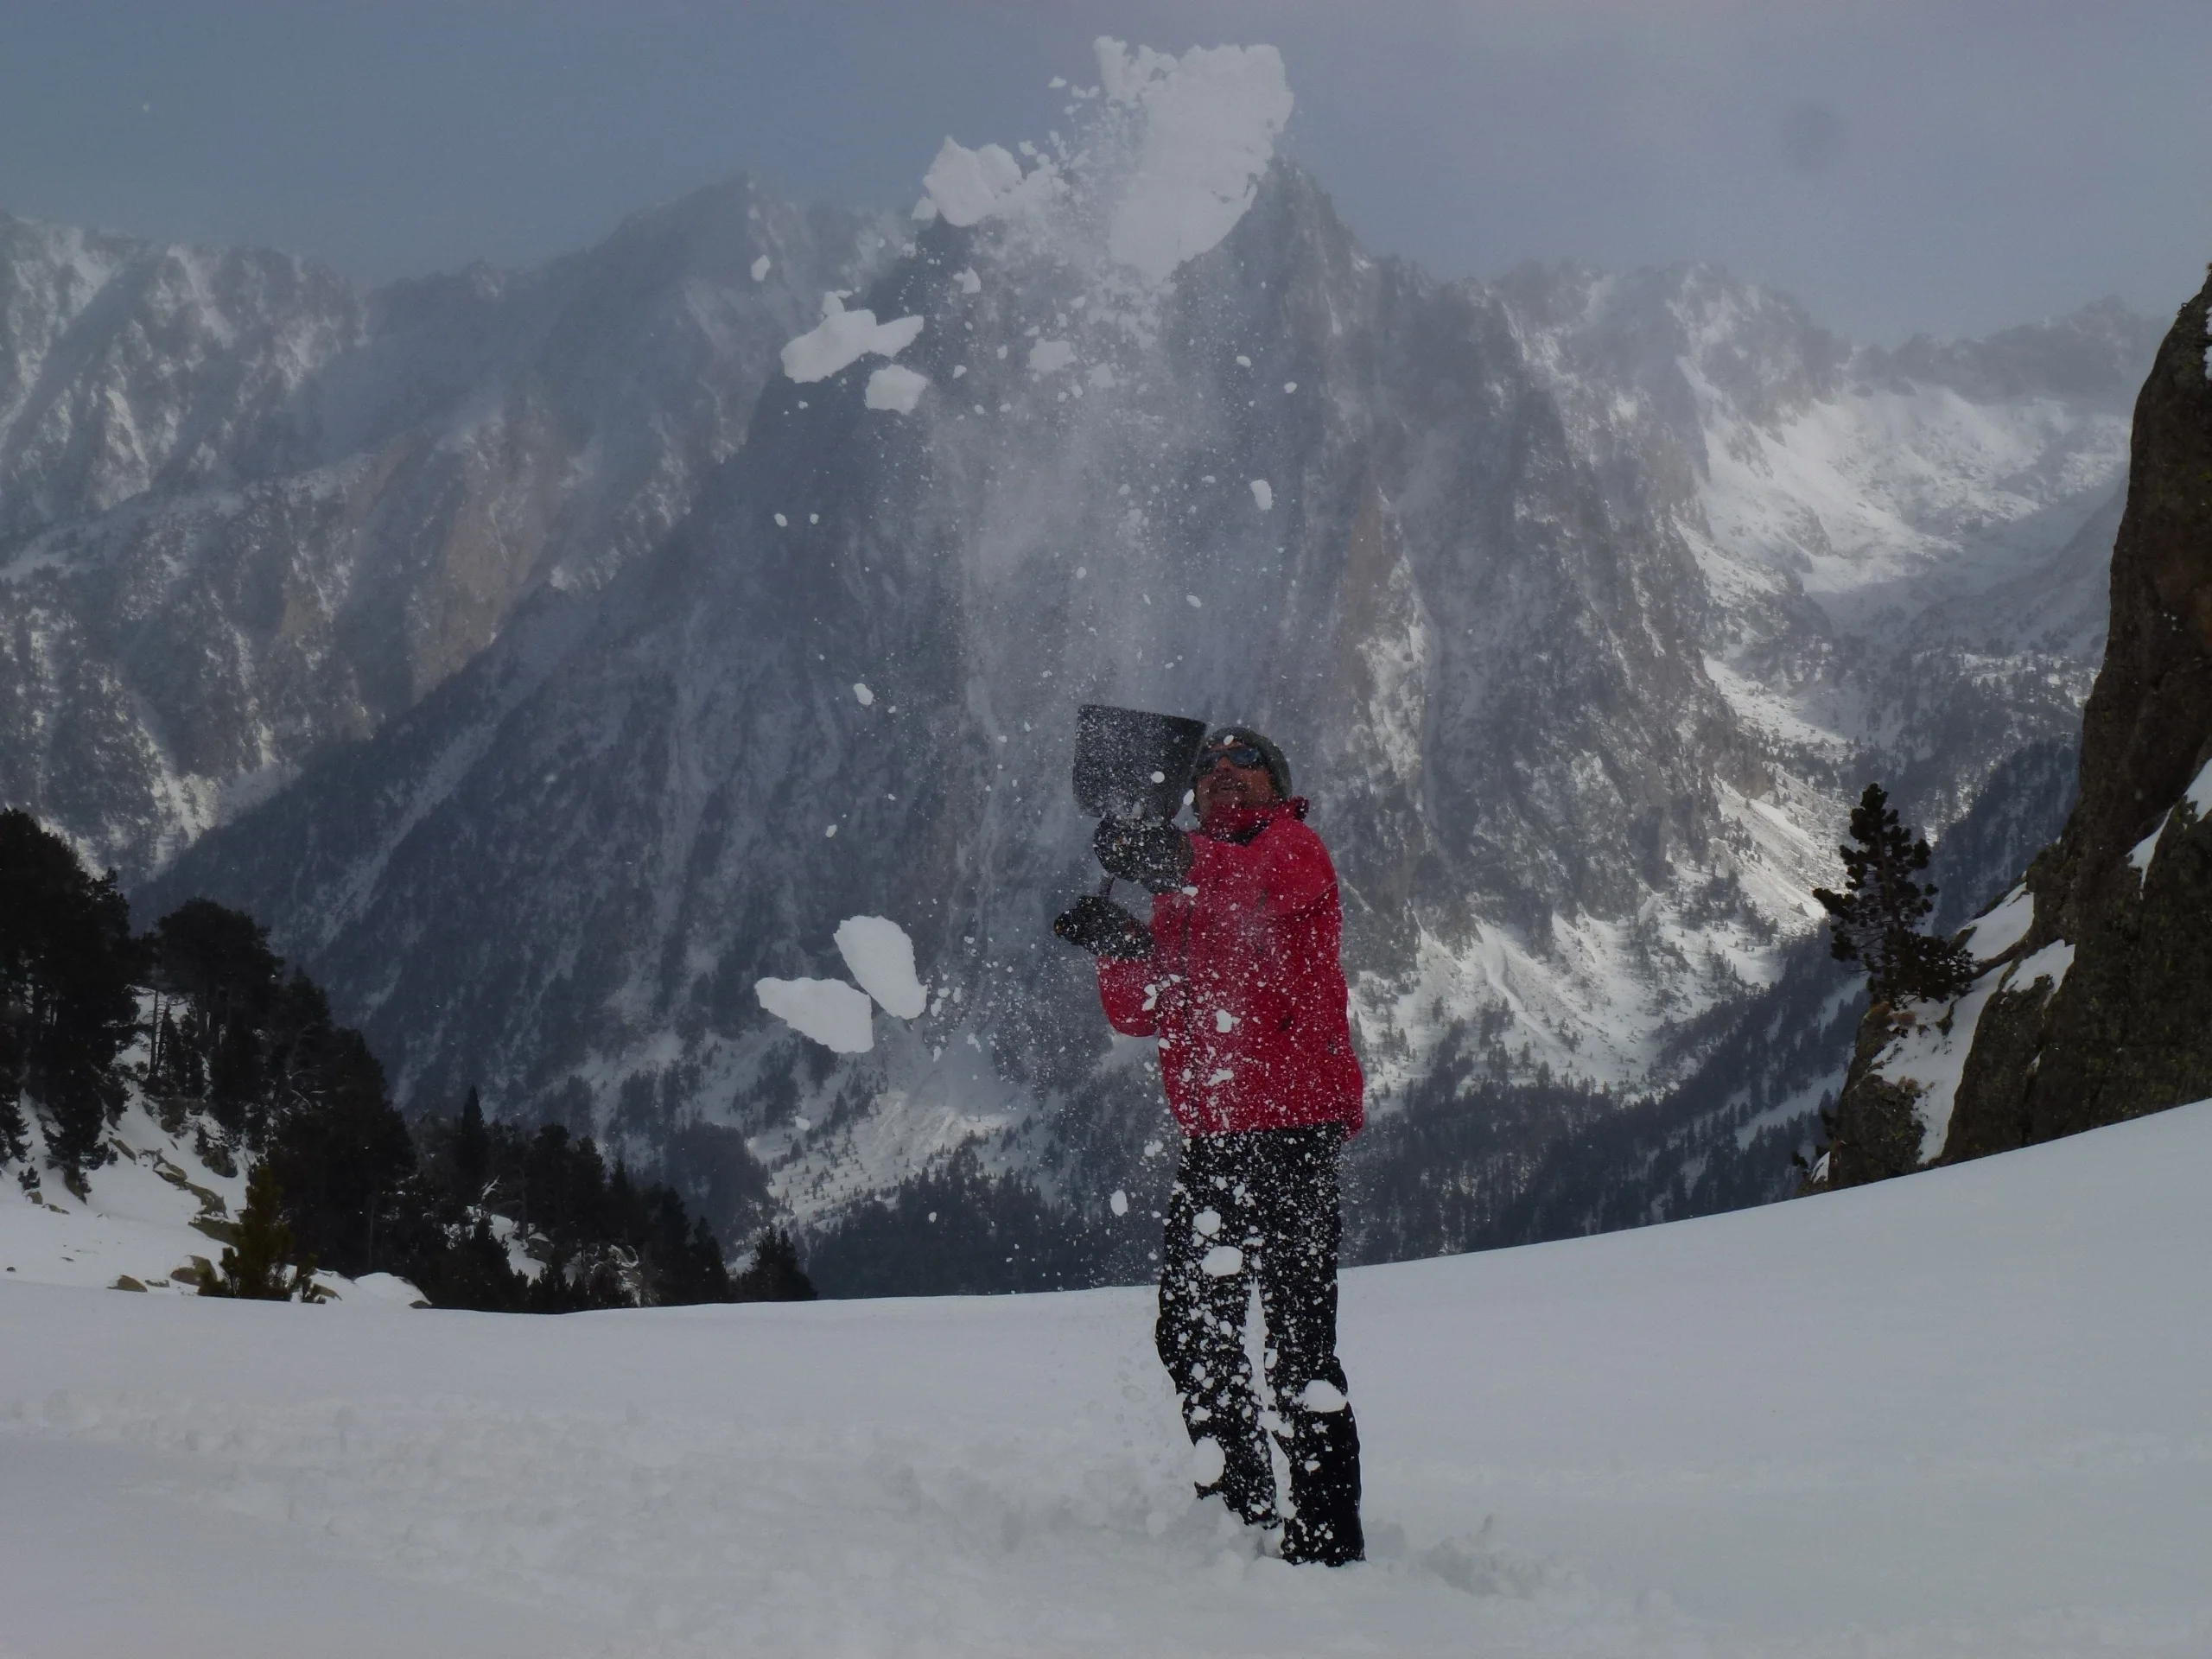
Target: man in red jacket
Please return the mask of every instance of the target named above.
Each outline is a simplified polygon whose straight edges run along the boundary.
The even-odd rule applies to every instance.
[[[1102,1002],[1117,1032],[1158,1038],[1162,1081],[1185,1139],[1165,1225],[1156,1345],[1180,1395],[1202,1496],[1217,1493],[1249,1523],[1281,1526],[1284,1558],[1338,1564],[1363,1557],[1358,1438],[1335,1346],[1341,1145],[1363,1125],[1363,1076],[1351,1044],[1339,949],[1341,915],[1335,870],[1275,746],[1252,729],[1231,726],[1208,737],[1195,766],[1196,832],[1152,821],[1102,822],[1093,846],[1109,874],[1140,882],[1154,893],[1149,925],[1104,897],[1084,898],[1055,922],[1055,931],[1096,955]],[[1265,1324],[1272,1420],[1265,1414],[1243,1345],[1249,1297],[1256,1282]],[[1289,1461],[1288,1502],[1279,1506],[1262,1422],[1272,1427]]]

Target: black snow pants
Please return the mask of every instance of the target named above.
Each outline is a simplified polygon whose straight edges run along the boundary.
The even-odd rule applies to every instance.
[[[1199,1495],[1218,1494],[1249,1522],[1282,1517],[1285,1558],[1338,1563],[1363,1557],[1358,1437],[1335,1345],[1342,1128],[1331,1125],[1186,1137],[1166,1217],[1156,1345],[1177,1389],[1196,1453]],[[1269,1412],[1252,1375],[1243,1341],[1249,1294],[1256,1281],[1264,1321]],[[1271,1430],[1289,1461],[1288,1501],[1279,1505],[1264,1430]]]

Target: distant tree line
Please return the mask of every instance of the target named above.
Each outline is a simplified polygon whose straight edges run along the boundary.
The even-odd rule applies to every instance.
[[[189,900],[135,938],[114,875],[91,876],[68,846],[22,810],[0,811],[0,1162],[18,1162],[24,1186],[37,1186],[25,1108],[39,1115],[48,1166],[81,1197],[88,1173],[114,1155],[105,1141],[135,1082],[168,1135],[192,1135],[198,1156],[222,1173],[252,1164],[247,1205],[211,1292],[260,1296],[293,1294],[317,1268],[351,1276],[381,1269],[404,1275],[440,1306],[560,1313],[596,1307],[811,1297],[790,1236],[772,1229],[754,1241],[753,1267],[733,1277],[718,1239],[670,1185],[642,1182],[568,1128],[486,1122],[474,1089],[452,1116],[411,1128],[391,1103],[383,1069],[358,1031],[334,1023],[322,990],[270,950],[264,930],[250,917],[204,899]]]

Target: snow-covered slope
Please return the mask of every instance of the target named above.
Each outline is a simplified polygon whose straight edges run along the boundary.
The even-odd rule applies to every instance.
[[[1,1653],[209,1655],[1212,1654],[1936,1656],[1956,1659],[2203,1654],[2212,1643],[2212,1424],[2203,1402],[2212,1332],[2200,1270],[2212,1241],[2200,1173],[2212,1159],[2212,1102],[1997,1159],[1799,1203],[1594,1239],[1347,1274],[1342,1344],[1365,1444],[1370,1561],[1336,1572],[1283,1567],[1212,1508],[1195,1506],[1143,1293],[672,1310],[550,1319],[201,1302],[0,1281]]]
[[[73,1194],[51,1176],[27,1186],[21,1177],[38,1175],[44,1167],[44,1136],[36,1113],[27,1114],[29,1154],[0,1181],[0,1276],[10,1283],[41,1283],[86,1288],[116,1288],[159,1296],[198,1294],[200,1281],[219,1263],[231,1227],[245,1205],[244,1173],[224,1174],[200,1158],[189,1127],[174,1135],[155,1120],[135,1090],[106,1138],[111,1160],[88,1173],[85,1195]],[[419,1290],[391,1273],[370,1273],[357,1280],[323,1271],[314,1275],[318,1293],[333,1303],[410,1305],[421,1300]]]

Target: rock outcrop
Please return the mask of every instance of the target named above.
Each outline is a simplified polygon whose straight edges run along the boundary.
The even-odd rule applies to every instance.
[[[2212,346],[2207,340],[2210,283],[2180,311],[2137,401],[2126,502],[2111,563],[2108,648],[2085,711],[2078,800],[2060,837],[2033,861],[2023,882],[1972,925],[1978,955],[1987,963],[1975,986],[1948,1006],[1877,1006],[1866,1014],[1816,1185],[1848,1185],[2039,1142],[2212,1096]]]
[[[1948,1161],[2039,1141],[2212,1095],[2212,374],[2207,372],[2209,284],[2181,310],[2136,404],[2127,503],[2113,556],[2108,652],[2085,712],[2080,799],[2063,836],[2031,869],[2035,919],[2016,950],[2019,958],[2072,957],[2050,980],[1998,992],[1983,1014],[1966,1065],[1942,1156]]]

